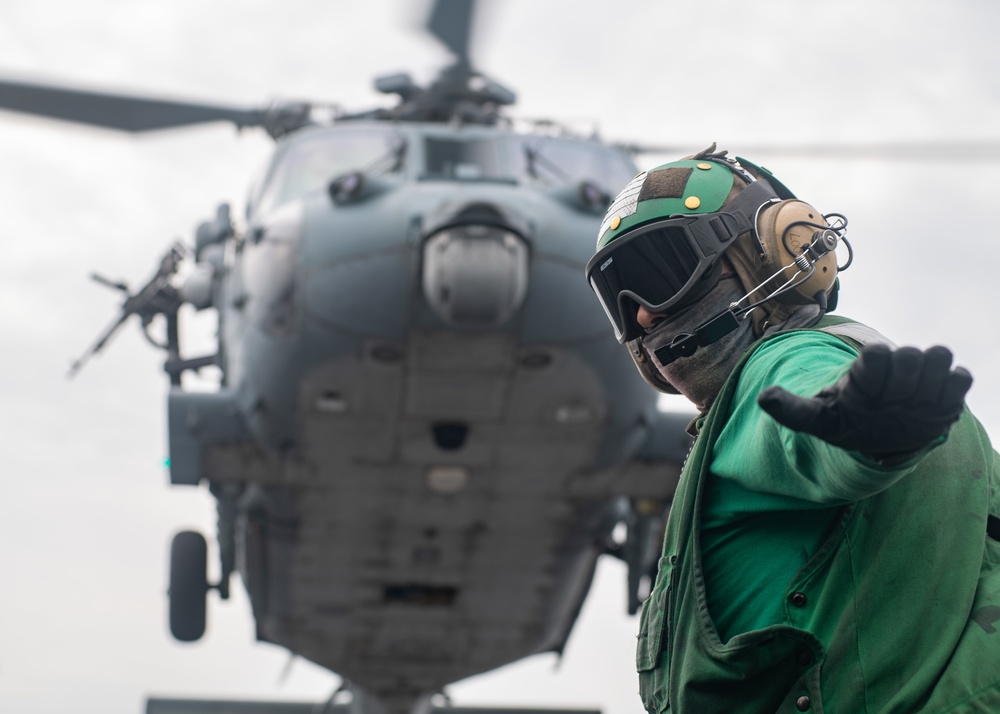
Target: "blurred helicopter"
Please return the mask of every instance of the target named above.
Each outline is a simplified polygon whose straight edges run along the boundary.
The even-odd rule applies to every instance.
[[[599,556],[610,552],[628,563],[628,608],[634,613],[656,561],[662,520],[688,446],[687,415],[664,414],[609,331],[582,276],[599,222],[613,192],[637,173],[628,151],[542,123],[524,131],[500,113],[515,95],[471,66],[469,39],[475,4],[470,0],[436,0],[426,26],[456,57],[428,87],[418,87],[405,73],[379,77],[375,87],[400,99],[393,108],[329,116],[305,103],[246,109],[81,91],[26,82],[0,81],[0,108],[133,132],[219,121],[264,129],[277,142],[272,160],[251,190],[245,218],[235,222],[226,204],[197,229],[193,247],[170,246],[152,279],[138,290],[94,276],[125,295],[122,311],[73,369],[101,350],[134,313],[151,341],[167,353],[170,478],[173,485],[206,485],[218,501],[219,582],[208,583],[207,540],[193,530],[179,533],[171,544],[170,629],[179,641],[197,641],[206,630],[206,595],[214,588],[224,600],[237,571],[250,597],[258,637],[339,673],[350,683],[355,711],[398,713],[424,711],[447,684],[537,653],[563,650],[591,583]],[[181,350],[179,314],[183,305],[218,313],[218,344],[213,354],[190,357]],[[184,391],[183,374],[212,365],[222,370],[216,392]],[[167,324],[164,341],[149,332],[159,317]]]

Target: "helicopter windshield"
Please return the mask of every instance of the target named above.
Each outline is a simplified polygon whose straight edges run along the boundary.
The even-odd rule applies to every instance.
[[[427,137],[424,142],[425,158],[425,178],[440,180],[491,181],[516,182],[516,175],[506,154],[504,137],[495,137],[471,139],[456,139],[437,137]]]
[[[319,132],[297,139],[275,158],[255,210],[263,210],[313,193],[326,191],[331,180],[352,171],[361,171],[369,175],[379,175],[398,172],[402,169],[406,150],[406,142],[398,133],[373,130],[340,130]]]
[[[576,184],[582,180],[588,180],[613,193],[631,180],[638,171],[631,160],[618,150],[601,144],[546,137],[525,137],[521,147],[523,169],[529,180],[551,186]]]
[[[483,181],[514,183],[532,183],[547,186],[575,185],[583,180],[589,180],[607,189],[615,189],[627,183],[636,173],[635,167],[627,157],[615,149],[596,143],[561,138],[499,134],[492,136],[459,139],[448,137],[431,136],[424,139],[425,164],[423,176],[425,180]]]

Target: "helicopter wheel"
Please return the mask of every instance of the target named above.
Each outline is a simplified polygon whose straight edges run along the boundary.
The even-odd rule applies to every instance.
[[[206,628],[206,598],[209,587],[207,580],[207,544],[205,538],[197,531],[182,531],[175,535],[171,546],[169,592],[169,622],[172,635],[179,641],[192,642],[202,638]]]

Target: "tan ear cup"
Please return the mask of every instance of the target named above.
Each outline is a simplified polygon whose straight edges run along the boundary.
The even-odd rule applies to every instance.
[[[787,280],[794,280],[803,275],[795,265],[791,265],[811,242],[815,233],[820,229],[815,226],[829,226],[822,214],[812,206],[802,201],[791,199],[773,204],[763,209],[758,219],[758,232],[764,253],[760,276],[761,281],[786,266],[783,280],[780,276],[768,285],[772,290]],[[794,289],[775,298],[780,302],[799,305],[817,302],[815,297],[820,291],[828,295],[834,284],[837,274],[837,255],[831,250],[816,261],[814,273]]]

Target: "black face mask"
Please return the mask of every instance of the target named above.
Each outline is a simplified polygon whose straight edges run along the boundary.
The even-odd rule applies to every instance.
[[[714,289],[700,301],[686,310],[658,324],[640,340],[662,377],[704,413],[711,406],[723,384],[742,355],[755,341],[751,319],[746,319],[737,323],[735,328],[709,345],[698,349],[688,356],[680,357],[664,364],[654,355],[675,340],[678,334],[690,333],[719,313],[726,311],[729,305],[742,297],[744,290],[734,273],[722,277]]]

